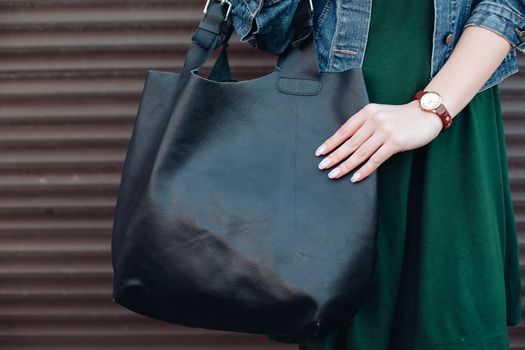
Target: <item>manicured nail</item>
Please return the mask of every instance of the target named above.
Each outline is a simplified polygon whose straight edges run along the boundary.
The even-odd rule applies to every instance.
[[[357,172],[351,177],[351,181],[354,182],[355,182],[360,179],[361,175],[359,172]]]
[[[332,160],[328,157],[327,157],[321,161],[318,165],[319,170],[320,169],[324,169],[330,162]]]
[[[330,178],[333,178],[339,174],[341,170],[338,166],[337,168],[333,169],[330,173],[329,171],[328,177]]]
[[[325,148],[326,150],[327,145],[323,143],[323,144],[319,146],[315,152],[316,157],[317,156],[321,155],[321,153],[322,153]]]

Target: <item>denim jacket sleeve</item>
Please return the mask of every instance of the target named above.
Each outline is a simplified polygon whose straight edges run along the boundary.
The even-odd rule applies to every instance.
[[[298,6],[299,0],[232,0],[232,20],[234,28],[242,42],[246,42],[255,47],[264,51],[277,55],[281,54],[290,43],[292,34],[293,17]],[[319,7],[314,6],[314,21],[319,14],[318,11]],[[319,3],[318,0],[313,1]],[[326,0],[319,1],[326,2]]]
[[[525,0],[478,0],[464,26],[465,27],[473,25],[480,26],[490,30],[498,34],[506,39],[512,45],[512,49],[515,49],[525,53]]]

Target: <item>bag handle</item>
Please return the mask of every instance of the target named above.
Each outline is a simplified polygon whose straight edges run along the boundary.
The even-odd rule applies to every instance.
[[[315,45],[313,27],[314,29],[313,6],[311,0],[300,0],[293,19],[294,27],[293,39],[283,54],[279,56],[278,63],[282,68],[282,76],[316,80],[319,80],[319,71],[318,62]]]
[[[204,16],[191,39],[191,45],[189,49],[181,72],[181,76],[189,76],[192,71],[200,69],[204,63],[215,49],[222,46],[222,52],[216,61],[210,74],[210,78],[225,80],[230,80],[229,67],[226,51],[233,29],[232,19],[229,15],[231,10],[231,3],[227,0],[207,0],[204,11]],[[299,0],[298,6],[294,16],[293,38],[290,44],[278,58],[277,66],[280,71],[280,80],[279,87],[283,92],[303,94],[294,87],[290,92],[291,85],[299,86],[289,80],[320,81],[320,76],[313,32],[313,6],[311,0]]]
[[[227,0],[208,0],[204,9],[204,16],[193,35],[191,39],[191,43],[184,62],[181,72],[181,77],[186,78],[190,75],[191,71],[196,69],[199,70],[211,54],[218,46],[223,46],[223,52],[228,45],[228,41],[233,31],[232,19],[229,15],[231,8],[231,3]]]

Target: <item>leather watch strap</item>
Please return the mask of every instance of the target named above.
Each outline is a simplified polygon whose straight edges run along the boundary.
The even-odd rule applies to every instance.
[[[443,129],[441,130],[445,130],[447,129],[452,125],[452,121],[453,119],[448,111],[442,102],[439,106],[429,112],[433,112],[437,115],[438,115],[441,120],[443,125]],[[418,90],[420,91],[417,91],[413,98],[413,100],[420,100],[422,96],[426,93],[431,91],[422,90]]]

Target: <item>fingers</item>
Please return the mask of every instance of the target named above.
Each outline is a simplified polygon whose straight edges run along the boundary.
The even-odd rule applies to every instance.
[[[373,172],[382,164],[394,154],[396,153],[394,149],[385,143],[374,153],[364,165],[355,172],[351,179],[352,182],[360,181],[364,179],[368,176]]]
[[[370,112],[376,106],[373,104],[368,104],[352,116],[331,136],[316,149],[315,154],[317,156],[323,155],[331,151],[338,146],[356,132],[365,121],[366,119],[366,114]]]
[[[406,112],[401,109],[405,106],[387,106],[373,103],[369,103],[351,117],[330,137],[314,152],[317,156],[329,153],[318,165],[319,169],[326,169],[336,165],[327,175],[331,178],[336,179],[344,176],[360,165],[364,163],[352,176],[351,181],[354,182],[363,180],[395,153],[406,149],[410,135],[405,129],[407,124],[401,121],[399,115],[406,116]]]
[[[382,159],[380,157],[385,155],[382,150],[378,155],[374,154],[380,147],[384,145],[384,139],[379,133],[375,133],[362,144],[347,159],[331,171],[328,175],[331,178],[337,179],[345,175],[367,159],[372,156],[373,158],[366,167],[362,166],[363,171],[373,171],[373,165],[379,165]],[[358,177],[365,178],[364,173],[360,171],[360,174],[352,178]]]
[[[353,135],[340,146],[329,155],[324,158],[318,165],[319,169],[325,169],[330,167],[338,163],[343,159],[347,157],[353,152],[361,145],[372,135],[374,131],[374,127],[369,123],[365,122]],[[361,147],[361,152],[365,152],[367,150]],[[355,153],[354,154],[354,158],[356,158]]]

